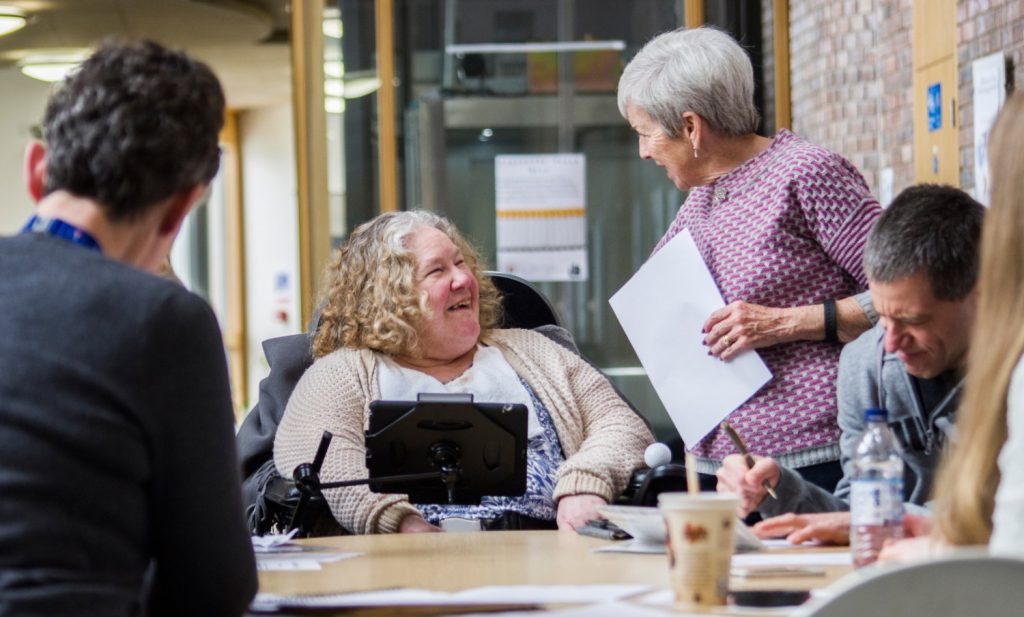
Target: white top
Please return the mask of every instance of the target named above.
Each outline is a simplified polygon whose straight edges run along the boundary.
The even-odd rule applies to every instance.
[[[995,505],[993,517],[993,531],[990,541],[990,551],[994,554],[1009,556],[1024,557],[1024,358],[1020,358],[1014,370],[1007,395],[1007,413],[1008,435],[998,459],[1001,478],[995,497]]]
[[[401,366],[382,354],[377,383],[383,400],[415,401],[419,393],[472,393],[476,402],[525,404],[528,410],[528,437],[533,438],[543,432],[530,396],[516,372],[497,348],[478,345],[472,364],[462,375],[446,383],[418,370]]]

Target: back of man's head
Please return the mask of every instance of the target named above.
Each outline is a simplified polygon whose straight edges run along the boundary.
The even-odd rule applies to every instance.
[[[879,219],[869,237],[864,251],[864,267],[869,280],[882,283],[890,283],[923,271],[931,284],[933,296],[938,300],[955,301],[965,299],[975,287],[978,273],[981,232],[985,208],[962,190],[946,185],[922,184],[907,188],[895,198]]]
[[[217,79],[206,65],[149,41],[132,42],[108,41],[86,60],[49,99],[42,127],[47,147],[44,194],[60,190],[97,202],[111,221],[131,220],[158,203],[184,190],[210,182],[219,167],[218,134],[223,125],[224,95]]]

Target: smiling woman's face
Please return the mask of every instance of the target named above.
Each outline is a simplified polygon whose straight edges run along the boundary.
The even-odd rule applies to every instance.
[[[413,253],[416,261],[415,280],[421,294],[425,299],[425,313],[417,328],[419,339],[418,355],[427,359],[446,361],[457,359],[474,348],[480,336],[478,284],[457,246],[441,231],[432,227],[420,227],[411,233],[405,240],[406,247]]]
[[[693,149],[688,139],[684,136],[673,138],[669,137],[651,116],[634,104],[627,107],[627,115],[630,125],[638,135],[639,155],[642,159],[650,159],[665,169],[668,177],[679,190],[687,190],[700,184],[700,176],[697,172],[697,161],[694,157]]]

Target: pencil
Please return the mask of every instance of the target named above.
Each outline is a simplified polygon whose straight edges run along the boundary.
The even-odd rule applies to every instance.
[[[731,425],[727,422],[721,422],[720,427],[728,436],[742,456],[744,456],[748,469],[753,468],[755,461],[741,437]],[[777,495],[774,490],[769,484],[766,479],[761,485],[773,499],[777,499]]]

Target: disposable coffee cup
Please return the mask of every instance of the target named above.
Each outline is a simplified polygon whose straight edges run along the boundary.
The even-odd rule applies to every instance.
[[[659,497],[659,508],[665,520],[670,577],[677,608],[692,609],[725,605],[727,601],[731,557],[733,553],[738,496],[726,493],[704,493],[693,495],[686,493],[662,493]]]

